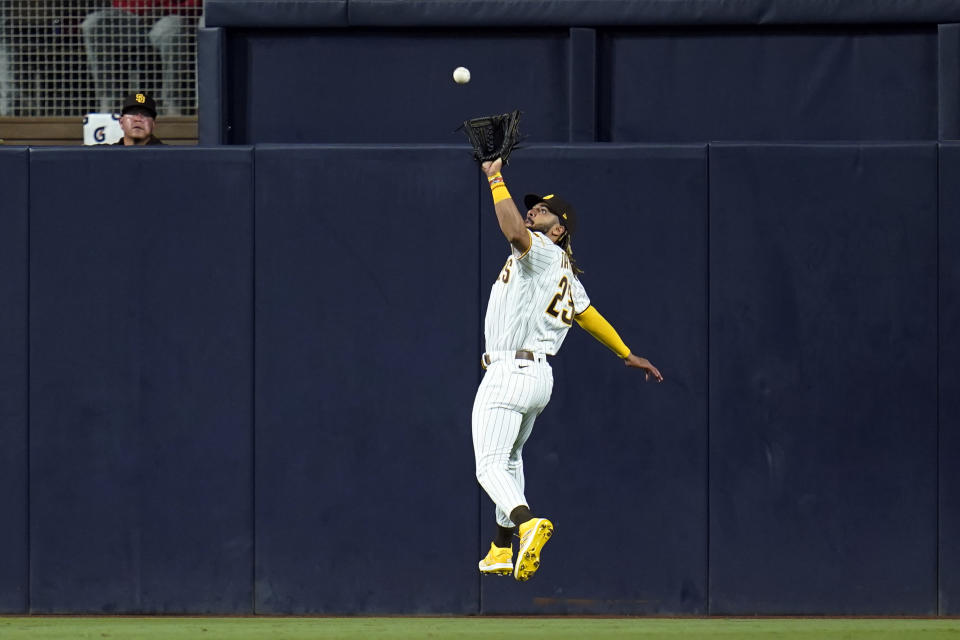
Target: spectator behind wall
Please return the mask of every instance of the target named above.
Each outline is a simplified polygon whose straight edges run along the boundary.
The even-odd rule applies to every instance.
[[[123,132],[123,137],[113,145],[130,146],[159,145],[165,144],[161,140],[153,135],[154,126],[157,115],[155,101],[146,92],[136,92],[125,97],[121,111],[120,125]]]
[[[119,101],[127,86],[144,86],[158,95],[161,113],[173,116],[193,113],[195,108],[195,80],[194,57],[189,52],[194,51],[197,21],[202,12],[202,0],[113,0],[112,6],[89,13],[81,25],[88,66],[93,79],[98,107],[101,112],[109,112]],[[161,73],[158,88],[156,77],[156,57],[159,57]]]

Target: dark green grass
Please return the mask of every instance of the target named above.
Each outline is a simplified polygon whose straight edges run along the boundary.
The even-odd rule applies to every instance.
[[[159,617],[0,617],[0,640],[41,639],[142,640],[265,640],[269,639],[296,640],[339,638],[404,639],[442,638],[503,640],[512,638],[566,640],[600,640],[611,638],[673,639],[736,638],[887,640],[911,639],[960,639],[960,620],[928,619],[801,619],[780,618],[748,619],[717,618],[701,619],[600,618],[490,618],[486,617],[426,618],[295,618],[251,617],[247,618]]]

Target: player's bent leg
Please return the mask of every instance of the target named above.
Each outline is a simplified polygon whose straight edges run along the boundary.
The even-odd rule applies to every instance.
[[[491,543],[491,547],[487,554],[479,563],[479,569],[482,575],[508,575],[513,573],[514,568],[512,560],[512,546],[504,548],[497,547],[495,543]]]
[[[527,501],[521,488],[521,484],[506,467],[505,458],[501,459],[497,456],[485,456],[477,463],[476,476],[478,482],[494,503],[504,512],[518,504],[525,504]]]
[[[544,546],[551,537],[554,529],[553,524],[547,518],[533,518],[519,525],[519,533],[521,541],[514,569],[514,578],[519,581],[526,581],[539,569],[541,562],[541,553]]]
[[[527,504],[523,493],[523,484],[509,468],[509,459],[521,425],[522,415],[516,411],[497,407],[486,407],[474,410],[474,442],[477,480],[494,503],[504,512],[508,512],[518,504]]]
[[[539,412],[534,411],[524,415],[522,418],[518,435],[507,461],[507,470],[514,478],[521,494],[525,492],[525,478],[523,468],[522,451],[524,445],[529,438]]]

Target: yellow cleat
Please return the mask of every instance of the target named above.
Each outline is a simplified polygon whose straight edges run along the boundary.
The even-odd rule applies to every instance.
[[[507,575],[513,572],[512,551],[512,547],[500,548],[491,543],[491,547],[488,553],[479,563],[479,569],[482,574],[493,575]]]
[[[543,547],[553,534],[553,524],[545,518],[533,518],[519,525],[519,533],[521,540],[517,563],[514,569],[514,578],[519,581],[526,581],[537,571],[540,565],[540,554]]]

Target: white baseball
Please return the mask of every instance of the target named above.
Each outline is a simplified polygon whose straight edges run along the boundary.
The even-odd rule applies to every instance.
[[[458,84],[465,84],[469,82],[471,77],[470,71],[465,67],[461,66],[456,68],[453,72],[453,77],[454,81]]]

